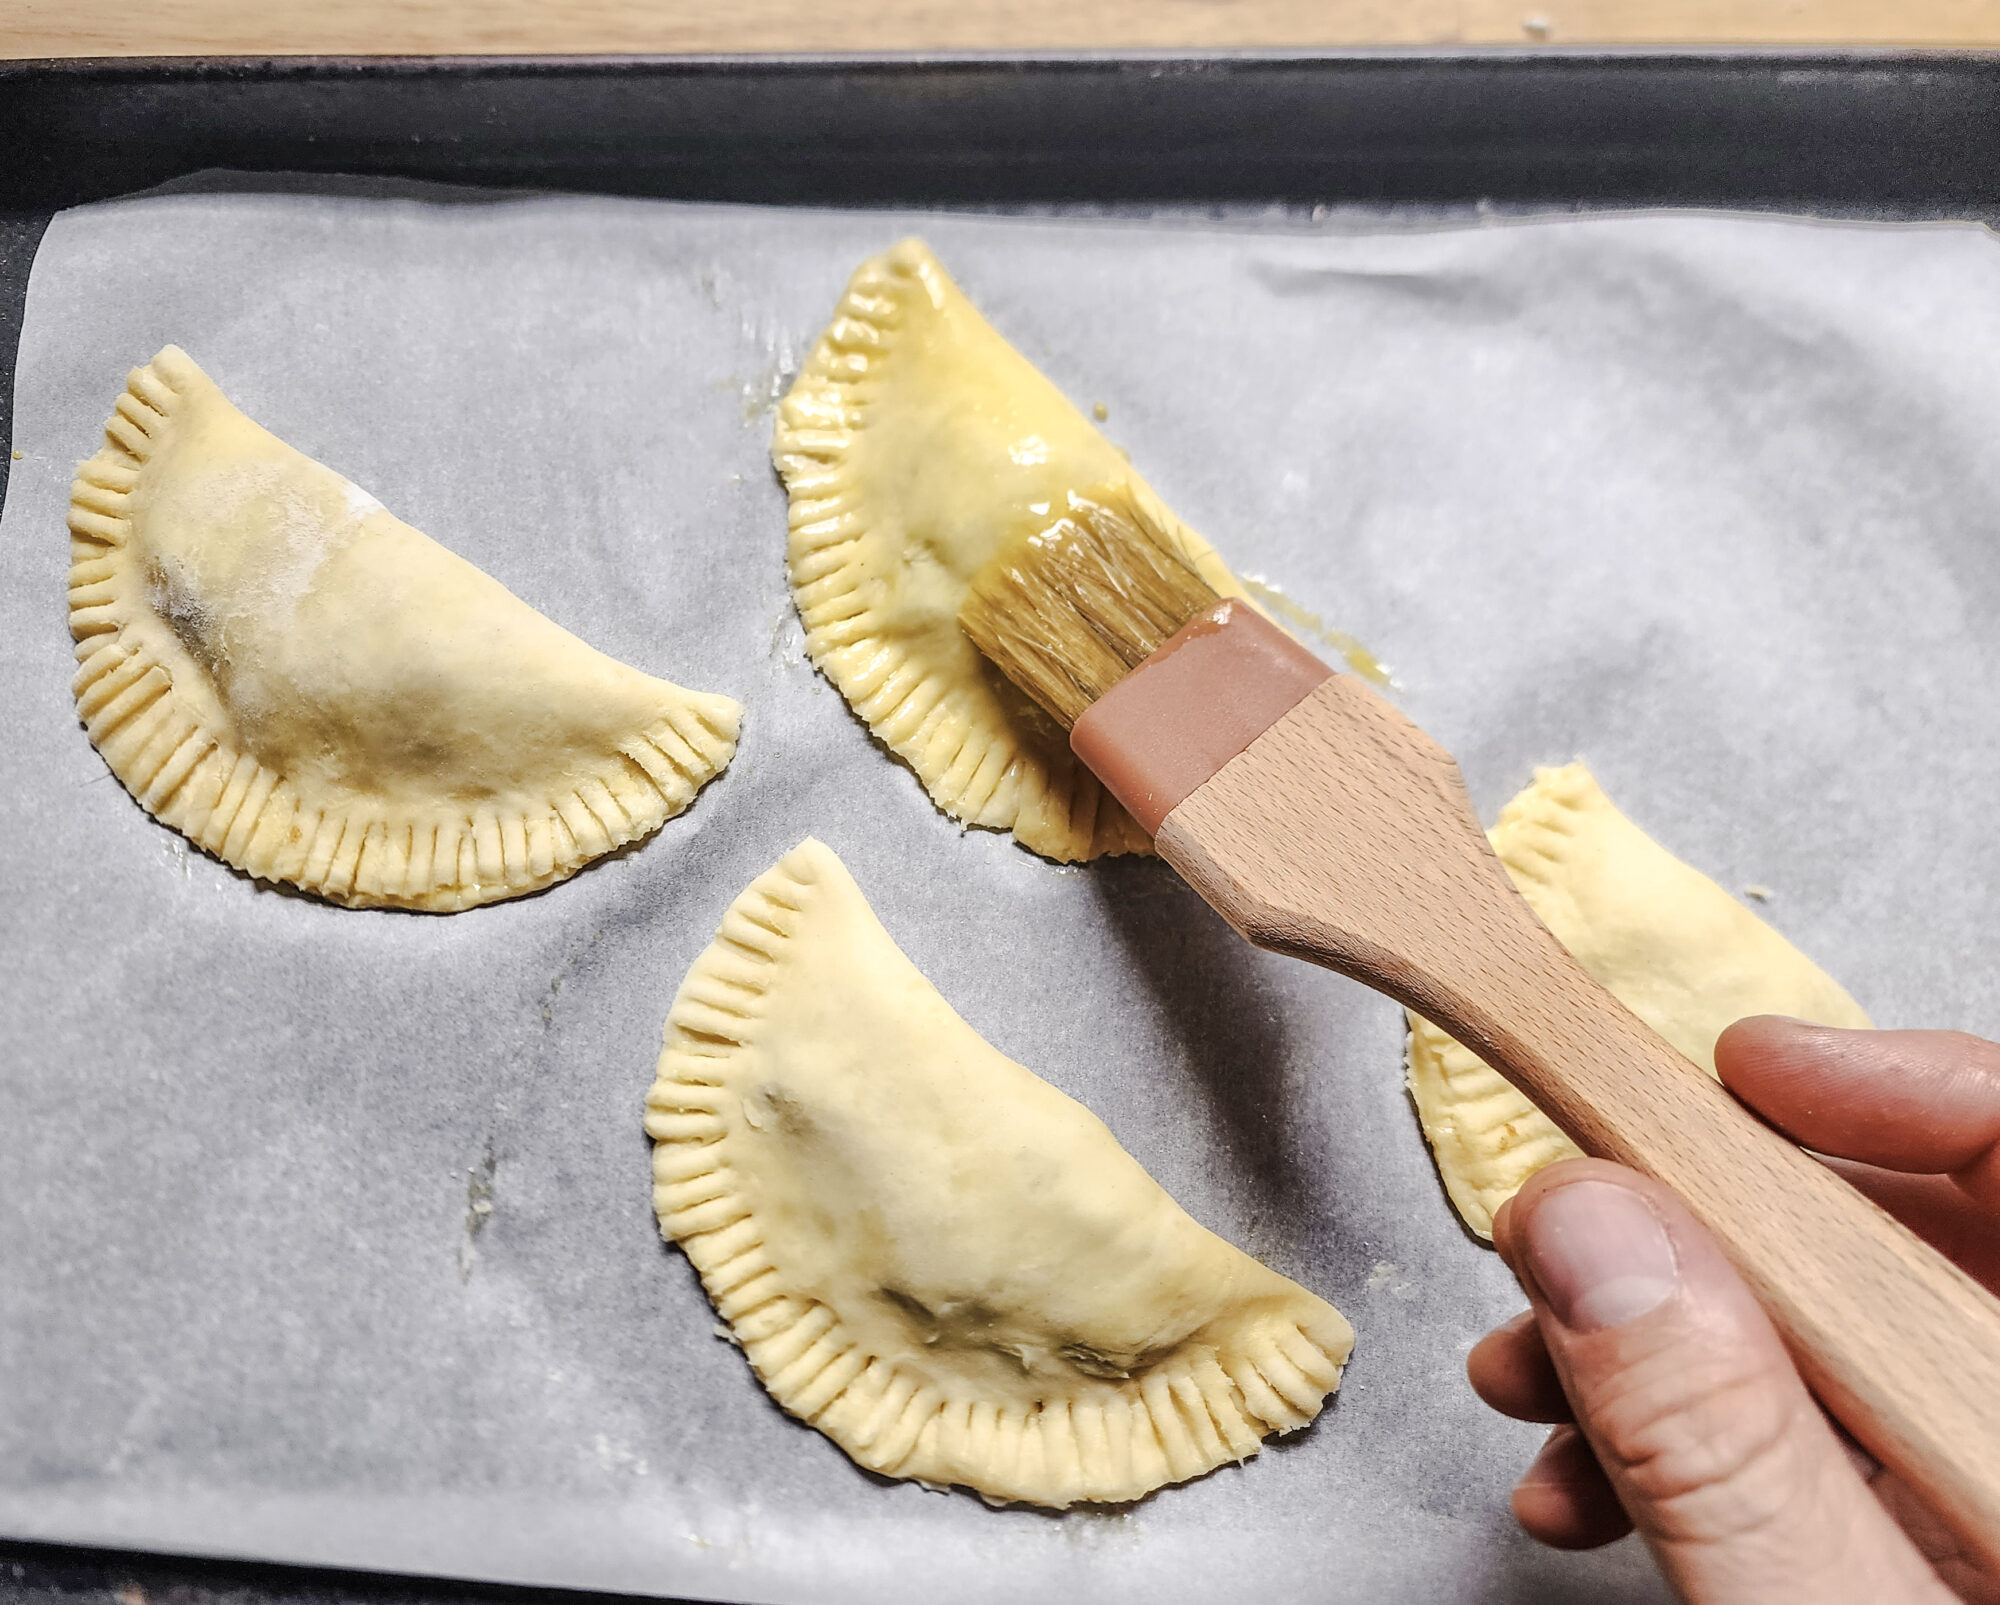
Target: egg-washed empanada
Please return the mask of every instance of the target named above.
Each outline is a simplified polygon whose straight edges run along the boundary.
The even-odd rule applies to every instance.
[[[780,409],[773,454],[790,496],[789,572],[811,657],[882,741],[911,765],[939,808],[963,822],[1008,831],[1033,851],[1062,862],[1151,849],[1150,839],[1072,755],[1065,734],[982,657],[956,623],[970,579],[1016,531],[1040,529],[1067,512],[1067,495],[1120,481],[1219,594],[1244,595],[1211,546],[1164,507],[1122,456],[1039,371],[987,323],[924,244],[908,240],[862,265]]]
[[[1081,1501],[1123,1501],[1257,1453],[1262,1435],[1306,1425],[1339,1381],[1353,1333],[1336,1309],[1208,1232],[1184,1213],[1090,1112],[990,1046],[959,1018],[889,938],[837,856],[809,838],[739,896],[675,997],[645,1123],[655,1141],[654,1202],[664,1234],[682,1245],[768,1392],[871,1471],[1059,1508]]]
[[[128,378],[98,454],[82,465],[72,491],[70,617],[80,667],[73,685],[82,721],[110,767],[147,810],[232,866],[343,904],[452,911],[536,890],[660,826],[732,757],[740,710],[729,698],[690,692],[606,657],[524,604],[489,576],[391,515],[366,493],[247,419],[184,352],[170,346]]]
[[[1583,764],[1537,769],[1533,783],[1506,805],[1490,837],[1495,852],[1535,913],[1586,970],[1682,1054],[1713,1076],[1713,1046],[1725,1027],[1748,1014],[1775,1013],[1841,1027],[1868,1027],[1868,1016],[1829,976],[1714,882],[1667,852],[1618,811]],[[1537,1169],[1580,1152],[1525,1096],[1471,1051],[1419,1016],[1409,1015],[1408,1084],[1448,1194],[1469,1229],[1490,1240],[1494,1213]]]

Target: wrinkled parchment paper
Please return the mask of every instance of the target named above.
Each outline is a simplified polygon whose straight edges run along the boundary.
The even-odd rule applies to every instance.
[[[1398,1011],[1346,980],[1246,948],[1160,864],[1063,869],[940,817],[805,662],[782,571],[784,500],[766,459],[773,404],[860,259],[920,227],[977,302],[1234,562],[1360,638],[1393,667],[1402,705],[1458,755],[1487,818],[1541,764],[1583,755],[1641,825],[1730,888],[1770,887],[1765,913],[1887,1022],[2000,1032],[2000,628],[2000,247],[1983,231],[1666,215],[1424,230],[828,214],[589,199],[305,192],[173,193],[61,216],[36,260],[19,357],[14,470],[0,532],[0,682],[7,690],[0,843],[0,1533],[736,1600],[1537,1600],[1660,1597],[1641,1550],[1559,1557],[1513,1531],[1504,1495],[1539,1434],[1480,1408],[1461,1378],[1469,1343],[1521,1303],[1502,1265],[1462,1234],[1440,1192],[1401,1085]],[[1093,1108],[1197,1218],[1340,1305],[1359,1331],[1347,1383],[1319,1424],[1248,1463],[1126,1509],[1049,1515],[872,1479],[768,1402],[650,1216],[641,1108],[670,994],[735,892],[807,832],[841,852],[896,938],[975,1028]],[[537,897],[448,917],[346,911],[250,883],[144,816],[96,756],[73,716],[64,600],[66,491],[128,369],[174,340],[248,412],[610,654],[747,705],[736,764],[654,839]]]

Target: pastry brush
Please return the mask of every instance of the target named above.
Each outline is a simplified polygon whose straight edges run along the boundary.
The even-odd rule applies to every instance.
[[[2000,1302],[1814,1159],[1762,1123],[1595,982],[1541,924],[1493,856],[1453,758],[1357,676],[1335,673],[1243,601],[1220,598],[1179,555],[1124,486],[1071,495],[1066,516],[1002,549],[975,579],[958,617],[977,647],[1070,733],[1071,748],[1153,837],[1158,853],[1249,942],[1349,974],[1430,1019],[1500,1070],[1589,1154],[1623,1163],[1670,1186],[1720,1242],[1780,1330],[1814,1392],[1859,1441],[1924,1495],[1975,1553],[2000,1564]]]

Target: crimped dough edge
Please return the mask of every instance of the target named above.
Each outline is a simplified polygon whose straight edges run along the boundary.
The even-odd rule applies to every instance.
[[[1466,1226],[1481,1240],[1490,1241],[1498,1208],[1535,1172],[1562,1159],[1581,1157],[1581,1150],[1523,1093],[1476,1054],[1420,1015],[1406,1011],[1409,1029],[1405,1077],[1448,1195]],[[1514,878],[1525,878],[1532,886],[1547,884],[1555,861],[1544,851],[1530,851],[1522,838],[1524,829],[1541,826],[1558,852],[1573,833],[1574,816],[1595,786],[1582,763],[1537,769],[1532,784],[1507,802],[1488,838],[1496,855]],[[1523,889],[1532,907],[1532,890]]]
[[[1582,1152],[1523,1093],[1477,1055],[1421,1016],[1408,1012],[1406,1081],[1448,1197],[1466,1226],[1480,1240],[1491,1241],[1494,1217],[1502,1203],[1537,1171],[1562,1159],[1580,1157]]]
[[[1308,1426],[1338,1384],[1352,1338],[1335,1353],[1290,1321],[1251,1311],[1230,1350],[1162,1363],[1140,1378],[1042,1398],[1024,1412],[947,1392],[904,1357],[874,1354],[848,1334],[835,1310],[789,1292],[784,1270],[767,1256],[750,1206],[733,1183],[730,1106],[741,1102],[731,1072],[755,1030],[763,997],[783,979],[787,947],[801,936],[830,850],[810,837],[750,885],[727,910],[716,938],[692,965],[670,1009],[657,1078],[647,1098],[646,1130],[654,1138],[654,1205],[663,1236],[683,1248],[763,1386],[785,1411],[818,1429],[870,1472],[938,1485],[964,1481],[963,1462],[977,1456],[983,1473],[974,1490],[993,1505],[1020,1502],[1060,1509],[1079,1503],[1122,1503],[1257,1454],[1264,1436]]]
[[[862,263],[780,407],[772,454],[787,487],[789,506],[788,574],[805,632],[806,652],[878,738],[912,768],[938,808],[967,824],[1011,832],[1028,849],[1062,863],[1115,854],[1152,854],[1152,840],[1080,762],[1060,775],[1012,736],[971,725],[963,745],[946,752],[934,738],[950,704],[950,687],[905,658],[896,643],[871,629],[868,601],[869,492],[846,466],[847,449],[867,423],[856,420],[853,392],[897,352],[897,335],[909,297],[935,293],[962,296],[928,246],[913,237]],[[1133,496],[1219,594],[1244,598],[1244,591],[1210,544],[1178,518],[1134,472],[1128,480]],[[1026,819],[1028,800],[1042,795],[1059,802],[1064,825],[1045,829]]]
[[[1476,1054],[1429,1021],[1408,1011],[1406,1081],[1447,1193],[1469,1231],[1490,1241],[1494,1214],[1531,1175],[1553,1162],[1581,1156],[1581,1150],[1528,1098]],[[1496,855],[1538,917],[1552,921],[1565,885],[1565,875],[1584,816],[1597,807],[1616,809],[1585,763],[1536,768],[1531,783],[1505,805],[1488,837]],[[1796,956],[1844,999],[1846,995],[1803,954]],[[1866,1023],[1866,1016],[1847,998],[1855,1020],[1840,1023]]]
[[[71,492],[70,626],[79,665],[72,687],[85,730],[113,772],[147,811],[210,854],[260,880],[286,883],[340,905],[451,912],[536,891],[567,877],[590,860],[646,836],[683,809],[733,755],[741,709],[730,698],[684,691],[687,704],[631,738],[574,786],[549,795],[545,812],[369,807],[353,798],[309,796],[200,718],[174,690],[175,676],[201,673],[177,642],[160,650],[127,627],[144,604],[145,582],[130,554],[131,500],[192,385],[213,383],[181,349],[170,345],[130,376],[105,427],[105,445],[80,467]]]
[[[1568,844],[1574,838],[1577,819],[1590,802],[1603,794],[1585,763],[1574,762],[1565,765],[1536,767],[1530,785],[1510,799],[1502,809],[1488,838],[1496,855],[1514,878],[1527,880],[1533,887],[1551,884],[1554,870],[1566,860]],[[1522,894],[1533,904],[1536,898],[1530,889]],[[1538,839],[1536,832],[1546,832],[1549,839]]]

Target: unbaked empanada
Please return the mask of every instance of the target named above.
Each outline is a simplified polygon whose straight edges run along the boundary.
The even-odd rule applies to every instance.
[[[130,376],[97,455],[82,465],[72,491],[70,617],[80,667],[73,685],[82,721],[112,770],[148,811],[235,867],[345,904],[450,911],[534,891],[652,830],[681,810],[733,754],[740,709],[730,698],[690,692],[609,659],[536,612],[487,575],[388,513],[372,497],[247,419],[185,353],[171,346]]]
[[[957,626],[957,612],[972,577],[1017,530],[1041,528],[1065,513],[1067,495],[1121,482],[1218,593],[1240,597],[1244,592],[1209,545],[1167,510],[1126,461],[1041,373],[990,327],[922,242],[908,240],[862,265],[780,409],[773,452],[790,497],[789,573],[811,657],[884,743],[911,765],[937,805],[957,820],[1012,832],[1025,847],[1060,861],[1151,850],[1150,840],[1070,752],[1065,734],[982,657]]]
[[[1306,1425],[1338,1382],[1353,1332],[1332,1307],[1190,1220],[1089,1111],[995,1050],[962,1021],[892,942],[835,854],[810,838],[752,884],[728,910],[716,939],[691,967],[673,1004],[645,1125],[656,1142],[654,1203],[664,1234],[681,1244],[770,1394],[870,1470],[1047,1506],[1126,1500],[1256,1453],[1261,1436]]]
[[[1688,1059],[1714,1075],[1713,1044],[1727,1025],[1750,1014],[1777,1013],[1835,1026],[1866,1028],[1870,1019],[1838,985],[1781,936],[1711,880],[1660,847],[1615,808],[1583,763],[1537,770],[1534,782],[1507,805],[1490,835],[1495,852],[1536,914],[1586,970]],[[1526,1097],[1477,1056],[1430,1023],[1411,1013],[1407,1080],[1448,1193],[1470,1230],[1490,1239],[1494,1212],[1539,1168],[1580,1152]]]

